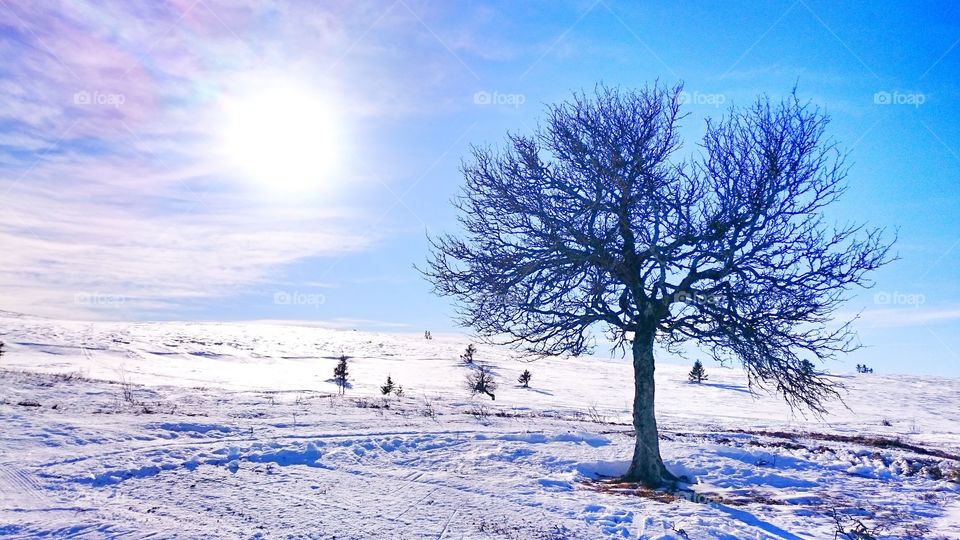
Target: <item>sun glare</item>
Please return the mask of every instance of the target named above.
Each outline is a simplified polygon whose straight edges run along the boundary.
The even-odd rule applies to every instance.
[[[225,104],[226,119],[223,141],[223,149],[226,159],[247,178],[260,186],[277,191],[313,191],[330,185],[337,156],[336,122],[322,96],[295,87],[274,87],[255,93],[228,100]]]

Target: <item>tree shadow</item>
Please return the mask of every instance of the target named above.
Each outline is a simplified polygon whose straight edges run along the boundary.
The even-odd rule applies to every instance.
[[[551,392],[544,390],[532,387],[525,387],[519,384],[515,386],[515,388],[549,396],[554,396],[553,392]]]
[[[712,383],[704,381],[704,382],[699,383],[705,386],[715,387],[720,389],[731,390],[748,394],[752,394],[752,392],[746,387],[742,385],[738,385],[718,383]]]
[[[738,520],[746,524],[757,527],[772,535],[788,540],[804,540],[800,537],[771,523],[761,520],[749,512],[732,508],[726,505],[713,503],[710,506],[721,511]]]

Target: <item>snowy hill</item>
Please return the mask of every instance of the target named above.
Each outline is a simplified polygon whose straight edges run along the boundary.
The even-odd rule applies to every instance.
[[[960,381],[946,378],[840,374],[849,392],[825,419],[794,417],[780,399],[748,391],[741,371],[707,364],[709,379],[699,386],[687,383],[685,367],[661,363],[657,370],[658,414],[667,466],[690,480],[690,492],[652,493],[606,480],[626,469],[633,442],[630,434],[631,366],[625,360],[602,357],[523,361],[505,350],[478,345],[477,361],[490,365],[500,382],[495,399],[470,396],[463,384],[469,369],[458,358],[470,341],[466,336],[362,332],[270,323],[90,323],[44,319],[0,312],[0,337],[7,351],[0,359],[0,536],[142,537],[491,538],[832,538],[840,530],[888,539],[909,536],[960,538]],[[331,378],[337,356],[350,356],[351,386],[341,398]],[[389,374],[405,395],[382,398],[379,388]],[[530,388],[522,388],[515,380],[525,368],[534,373]]]

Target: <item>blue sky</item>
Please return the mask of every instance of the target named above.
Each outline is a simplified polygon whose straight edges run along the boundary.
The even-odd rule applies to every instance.
[[[38,5],[0,0],[0,247],[0,308],[59,317],[122,319],[312,319],[353,328],[452,330],[450,304],[429,294],[430,288],[411,267],[426,258],[426,235],[457,227],[449,201],[462,185],[458,169],[470,143],[499,145],[507,131],[530,132],[545,105],[600,82],[625,86],[684,81],[688,99],[683,156],[694,152],[706,118],[763,93],[778,97],[794,88],[832,116],[830,134],[848,151],[852,166],[848,196],[830,211],[837,222],[861,221],[899,231],[899,261],[876,273],[876,288],[856,295],[840,316],[862,313],[857,329],[867,348],[845,359],[848,365],[863,361],[882,371],[960,375],[960,4],[953,2],[702,2],[687,7],[676,2],[292,2],[192,0],[161,2],[66,2]],[[311,169],[301,186],[251,173],[280,161]],[[247,113],[266,100],[282,111],[267,121]],[[250,144],[275,147],[273,156],[250,151]],[[247,146],[226,144],[239,132]]]

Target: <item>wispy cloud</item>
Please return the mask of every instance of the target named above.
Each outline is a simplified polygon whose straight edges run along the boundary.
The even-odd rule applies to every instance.
[[[278,6],[271,2],[233,2],[182,0],[167,3],[75,2],[40,6],[0,0],[0,52],[5,60],[0,85],[0,240],[5,260],[0,270],[0,308],[60,316],[124,316],[176,307],[180,302],[234,293],[243,287],[270,280],[275,269],[307,258],[339,255],[371,247],[381,233],[367,233],[358,223],[375,219],[357,210],[315,200],[270,202],[238,183],[213,151],[222,121],[219,101],[245,84],[263,77],[291,77],[343,98],[339,103],[347,119],[410,113],[431,104],[430,92],[438,92],[437,78],[459,65],[408,9],[387,10],[389,3]],[[399,78],[406,83],[421,81],[423,88],[398,88],[394,73],[405,68],[424,75]],[[400,50],[389,43],[400,33],[412,33],[423,38]],[[367,91],[355,91],[360,80]]]
[[[338,254],[369,247],[373,239],[348,232],[349,217],[317,209],[299,213],[291,209],[227,208],[221,203],[196,212],[151,214],[147,207],[156,201],[137,196],[138,200],[130,200],[117,193],[115,201],[98,201],[99,189],[94,189],[81,205],[74,200],[59,199],[24,185],[4,197],[0,234],[0,244],[4,245],[5,261],[0,273],[5,308],[60,315],[92,310],[119,316],[165,305],[175,305],[177,300],[230,294],[245,285],[266,279],[271,269],[308,257]],[[76,188],[71,191],[71,198],[84,192]]]
[[[906,327],[927,326],[960,321],[960,308],[950,307],[905,306],[899,307],[867,310],[862,313],[856,323],[857,328],[867,329],[898,328]]]

